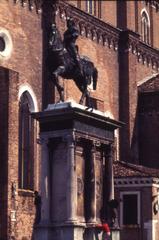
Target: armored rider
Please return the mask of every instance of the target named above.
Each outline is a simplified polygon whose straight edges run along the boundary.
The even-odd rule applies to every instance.
[[[67,21],[67,29],[64,33],[64,45],[72,59],[73,59],[76,66],[81,70],[80,57],[78,53],[78,46],[75,44],[77,39],[79,35],[79,32],[75,25],[75,23],[72,18],[69,18]]]

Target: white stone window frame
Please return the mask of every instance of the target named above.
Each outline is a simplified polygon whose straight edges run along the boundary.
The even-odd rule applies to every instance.
[[[3,60],[10,58],[13,48],[13,45],[11,36],[8,30],[5,29],[0,27],[0,37],[3,39],[5,46],[3,51],[0,51],[0,60],[2,60],[5,59]]]
[[[127,225],[123,224],[123,196],[126,195],[136,195],[137,197],[137,223],[139,227],[141,223],[141,195],[140,191],[123,191],[121,192],[120,193],[120,225],[121,227],[125,227],[125,226],[129,227],[131,225]],[[132,224],[131,226],[133,226]],[[135,224],[134,226],[136,226]]]
[[[151,27],[149,14],[148,13],[146,9],[147,8],[143,8],[141,11],[141,37],[142,41],[146,43],[146,44],[150,44],[150,27]],[[146,25],[147,29],[144,29],[144,20],[147,19],[147,23]],[[144,16],[145,14],[145,18]]]
[[[95,8],[95,4],[94,0],[86,0],[86,10],[89,14],[94,15]]]
[[[38,104],[36,96],[32,88],[29,84],[25,83],[27,84],[23,84],[19,87],[18,98],[19,102],[20,100],[20,99],[24,92],[26,92],[29,100],[30,106],[30,111],[32,112],[36,112],[40,111],[38,109]]]
[[[19,86],[18,96],[18,100],[20,103],[20,100],[23,94],[26,93],[29,101],[30,107],[30,109],[31,113],[38,112],[39,112],[39,108],[37,98],[31,86],[27,83],[24,83]],[[36,161],[38,160],[35,157],[35,163],[37,167],[34,168],[34,172],[35,176],[38,176],[34,179],[38,179],[34,182],[35,188],[36,190],[38,187],[39,171],[39,167]],[[35,139],[38,139],[39,135],[38,137],[38,127],[37,125],[37,130],[35,132],[36,136],[35,134]],[[38,154],[38,147],[36,147],[35,152],[36,157]],[[23,190],[22,188],[21,190]]]
[[[85,9],[86,7],[86,12],[96,17],[101,19],[102,17],[102,1],[96,0],[86,0],[85,2],[86,4]]]

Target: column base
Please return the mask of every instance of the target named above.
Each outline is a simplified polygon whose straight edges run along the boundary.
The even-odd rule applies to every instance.
[[[120,240],[120,229],[111,229],[111,239],[114,240]]]
[[[35,228],[34,233],[34,240],[67,240],[65,239],[74,240],[83,240],[84,232],[85,228],[85,224],[74,223],[66,222],[65,224],[61,225],[52,225],[44,226],[40,225]]]
[[[40,225],[34,228],[33,240],[49,240],[50,238],[50,228],[48,226],[44,225]]]

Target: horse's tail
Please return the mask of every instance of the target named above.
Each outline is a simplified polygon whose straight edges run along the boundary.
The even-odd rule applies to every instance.
[[[96,90],[97,85],[98,73],[97,69],[95,68],[94,67],[93,76],[93,90]]]

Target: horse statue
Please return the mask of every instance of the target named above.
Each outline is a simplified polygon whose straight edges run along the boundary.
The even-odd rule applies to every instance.
[[[49,39],[49,58],[48,65],[50,73],[53,77],[53,82],[56,87],[60,97],[60,101],[64,101],[64,88],[60,85],[59,80],[59,76],[65,79],[73,79],[76,85],[82,93],[79,103],[83,104],[85,97],[87,102],[88,107],[92,107],[90,101],[90,93],[88,88],[92,83],[93,87],[93,90],[96,90],[98,73],[96,69],[93,64],[88,57],[84,56],[79,56],[78,47],[75,42],[79,34],[74,22],[72,19],[67,19],[67,25],[68,29],[64,32],[64,40],[62,40],[60,33],[55,24],[52,24]]]

